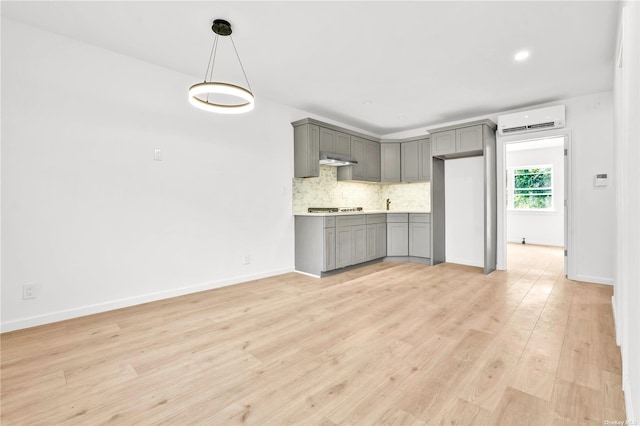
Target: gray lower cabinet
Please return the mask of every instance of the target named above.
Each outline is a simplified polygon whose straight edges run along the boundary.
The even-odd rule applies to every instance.
[[[408,214],[404,213],[389,213],[387,216],[387,256],[408,256]]]
[[[340,268],[352,265],[353,264],[352,259],[353,234],[351,226],[345,226],[336,228],[336,268]]]
[[[426,258],[430,258],[430,248],[431,244],[430,231],[430,214],[413,214],[409,214],[409,227],[408,231],[409,237],[409,256]]]
[[[351,264],[355,264],[362,263],[367,261],[367,240],[366,225],[361,225],[357,226],[352,226],[352,255]]]
[[[331,217],[295,216],[295,270],[318,276],[323,272],[331,271],[336,268],[336,217]]]
[[[338,216],[317,216],[299,215],[295,216],[295,270],[319,276],[333,270],[385,257],[387,248],[386,221],[386,213],[380,214],[365,214]]]
[[[386,257],[387,247],[386,214],[373,214],[371,215],[367,215],[367,246],[366,261]]]
[[[367,246],[366,215],[348,215],[350,216],[336,217],[336,268],[340,268],[367,261]]]
[[[387,215],[387,256],[393,256],[430,258],[430,250],[431,244],[430,231],[430,213],[391,213]]]
[[[323,247],[324,245],[323,267],[322,271],[330,271],[336,269],[336,228],[324,228],[324,236]]]

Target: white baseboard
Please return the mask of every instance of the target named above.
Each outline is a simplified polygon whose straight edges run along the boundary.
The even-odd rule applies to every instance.
[[[599,284],[609,285],[613,286],[614,282],[613,278],[601,277],[582,275],[577,275],[574,277],[569,278],[572,280],[585,282]]]
[[[616,308],[615,298],[613,295],[611,298],[612,309],[614,324],[614,329],[616,337],[616,343],[620,348],[621,344],[621,333],[619,329],[619,323],[618,316]]]
[[[174,289],[151,293],[119,299],[52,312],[3,322],[0,326],[0,332],[7,332],[36,326],[84,316],[146,303],[170,298],[203,291],[214,289],[237,284],[249,281],[292,272],[294,268],[277,269],[210,282],[197,284]]]
[[[304,275],[316,278],[321,278],[320,276],[305,272],[297,270],[292,271],[303,275]]]
[[[479,267],[484,268],[484,261],[478,262],[472,260],[466,259],[461,259],[451,258],[447,257],[446,260],[447,263],[451,263],[464,265],[468,266]]]
[[[632,391],[630,383],[628,376],[624,375],[622,376],[623,383],[623,390],[625,402],[626,415],[627,425],[637,424],[633,409],[633,403],[634,399],[632,397]]]

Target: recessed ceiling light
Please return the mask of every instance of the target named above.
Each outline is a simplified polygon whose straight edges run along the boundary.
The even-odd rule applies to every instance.
[[[373,101],[371,100],[364,100],[363,103],[365,105],[369,105],[373,104]]]
[[[407,117],[404,115],[399,115],[398,114],[397,119],[402,120],[403,120]]]
[[[525,50],[521,51],[519,51],[514,57],[515,60],[518,61],[522,61],[528,58],[530,54],[529,51]]]

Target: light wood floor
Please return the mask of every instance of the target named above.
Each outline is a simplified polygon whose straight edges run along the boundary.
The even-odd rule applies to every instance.
[[[280,425],[385,424],[540,425],[557,424],[602,425],[605,420],[625,420],[619,350],[615,343],[611,306],[612,287],[567,281],[562,275],[562,252],[555,248],[511,245],[508,272],[498,271],[484,277],[478,268],[447,264],[431,267],[413,264],[380,263],[320,280],[294,273],[2,335],[1,404],[3,425],[42,424],[229,424]]]

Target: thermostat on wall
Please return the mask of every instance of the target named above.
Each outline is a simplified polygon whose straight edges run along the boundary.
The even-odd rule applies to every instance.
[[[594,186],[599,187],[604,187],[608,186],[608,175],[606,174],[595,174]]]

